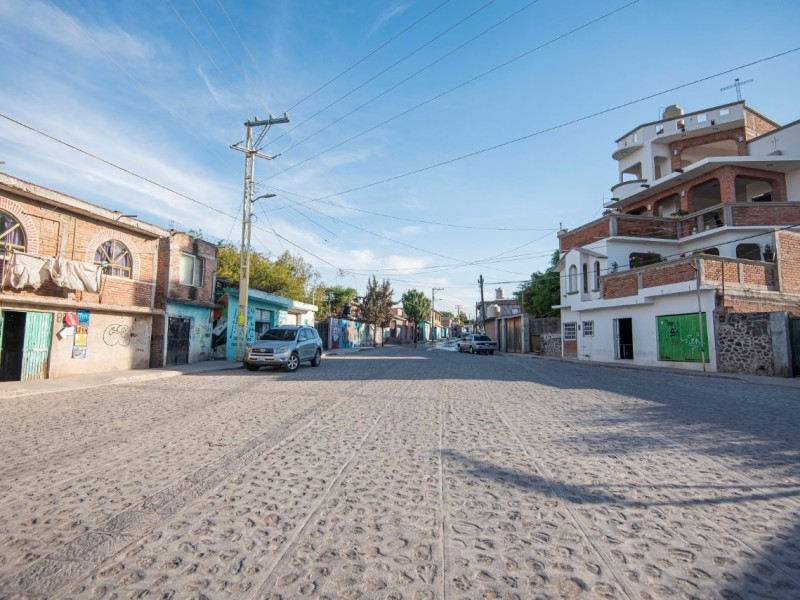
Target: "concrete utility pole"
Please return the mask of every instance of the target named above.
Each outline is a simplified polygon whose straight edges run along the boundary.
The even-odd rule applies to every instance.
[[[478,282],[480,286],[481,302],[481,329],[485,332],[485,312],[484,289],[484,279],[482,275],[480,275]],[[477,320],[477,314],[476,317]]]
[[[271,125],[290,122],[288,114],[284,113],[283,117],[275,118],[271,115],[266,119],[259,120],[257,116],[253,121],[245,122],[246,129],[245,146],[241,146],[242,141],[230,147],[245,154],[245,168],[242,213],[242,234],[240,256],[240,281],[237,323],[236,360],[242,360],[246,339],[249,285],[250,255],[252,208],[252,203],[259,198],[275,197],[275,194],[266,194],[253,199],[254,189],[254,162],[255,156],[271,160],[277,157],[260,153],[260,145]],[[262,128],[254,139],[252,128]]]
[[[443,291],[445,288],[432,288],[432,297],[431,320],[431,326],[430,339],[433,340],[435,339],[434,332],[434,317],[435,309],[434,311],[435,301],[435,293],[438,291]]]

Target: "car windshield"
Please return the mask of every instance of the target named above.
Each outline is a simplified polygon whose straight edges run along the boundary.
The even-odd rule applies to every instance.
[[[481,341],[485,342],[488,341],[490,342],[491,340],[492,339],[485,335],[478,335],[473,339],[476,341]]]
[[[265,341],[290,341],[295,339],[298,330],[290,329],[270,329],[261,335],[260,340]]]

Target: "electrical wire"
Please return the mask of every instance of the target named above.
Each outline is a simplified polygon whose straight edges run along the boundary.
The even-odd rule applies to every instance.
[[[635,0],[625,5],[589,21],[536,47],[506,61],[420,103],[355,135],[329,147],[262,180],[263,182],[311,161],[362,136],[375,130],[451,93],[507,66],[529,55],[617,13],[639,2],[641,0]],[[376,97],[354,110],[359,110],[365,106],[406,81],[405,80]],[[301,143],[306,140],[296,143],[295,147]],[[328,127],[338,122],[334,121]],[[352,112],[343,117],[349,116]]]
[[[709,75],[653,93],[598,111],[573,119],[509,140],[465,154],[390,177],[316,198],[308,202],[320,201],[352,193],[422,173],[509,146],[582,122],[599,117],[662,95],[682,89],[749,67],[779,58],[798,51],[800,47],[796,47],[791,49]]]
[[[273,140],[272,143],[322,114],[343,100],[389,71],[426,47],[487,8],[498,0],[489,0],[489,1],[447,29],[415,49],[398,60],[327,105]],[[288,151],[298,146],[346,118],[384,95],[432,66],[447,56],[484,34],[480,34],[465,44],[422,69],[417,71],[409,77],[341,117],[328,124],[314,133],[294,144]],[[535,3],[540,0],[533,0],[528,6]]]
[[[284,112],[289,112],[312,97],[332,83],[381,50],[392,42],[423,21],[447,4],[451,0],[445,0],[430,11],[379,46],[322,85],[294,104]]]

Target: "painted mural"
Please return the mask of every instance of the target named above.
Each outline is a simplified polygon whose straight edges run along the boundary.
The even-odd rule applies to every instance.
[[[366,328],[363,323],[344,319],[335,319],[331,319],[329,347],[331,350],[341,348],[359,348],[362,344],[362,336],[366,334]]]
[[[225,293],[216,299],[216,304],[221,305],[222,308],[218,308],[214,310],[213,321],[213,328],[211,334],[211,356],[218,358],[225,358],[227,342],[228,320],[228,314],[229,294]]]

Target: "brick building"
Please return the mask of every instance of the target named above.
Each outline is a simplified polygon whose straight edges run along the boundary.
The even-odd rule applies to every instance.
[[[164,312],[154,307],[159,239],[169,235],[167,231],[139,220],[0,173],[0,268],[2,272],[0,295],[0,380],[55,378],[66,375],[149,366],[153,319]]]
[[[800,315],[800,121],[782,127],[740,102],[686,114],[677,106],[668,107],[660,121],[641,125],[619,138],[612,157],[619,162],[619,180],[601,218],[569,231],[559,231],[561,259],[556,268],[561,277],[562,354],[587,360],[630,363],[716,371],[738,371],[782,375],[792,374],[791,330]],[[725,336],[761,333],[767,328],[772,350],[742,358],[749,344],[732,342]]]
[[[191,363],[211,358],[211,346],[215,304],[216,245],[181,232],[171,231],[159,240],[155,307],[164,312],[154,317],[150,362],[151,368]]]

